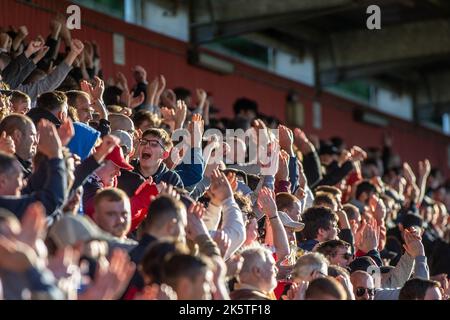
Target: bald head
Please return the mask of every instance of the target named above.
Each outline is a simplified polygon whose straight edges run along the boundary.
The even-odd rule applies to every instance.
[[[371,275],[364,271],[359,270],[352,273],[350,278],[352,283],[355,296],[356,300],[373,300],[375,295],[370,293],[374,290],[374,281]]]
[[[26,160],[31,160],[36,153],[37,141],[37,134],[36,129],[34,124],[30,118],[24,115],[20,114],[13,114],[4,118],[0,123],[0,134],[4,132],[13,139],[16,149],[16,153],[21,159]]]
[[[115,114],[113,113],[109,115],[108,120],[110,121],[111,125],[111,130],[113,131],[118,130],[122,130],[127,132],[131,134],[134,130],[134,125],[132,120],[128,117],[122,114]]]

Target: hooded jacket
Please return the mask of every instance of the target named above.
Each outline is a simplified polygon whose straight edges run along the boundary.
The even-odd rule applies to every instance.
[[[79,122],[74,122],[75,135],[73,137],[69,142],[68,147],[71,152],[80,156],[81,160],[85,160],[91,152],[97,140],[100,136],[100,132],[83,123]]]
[[[153,181],[155,184],[159,184],[160,182],[164,182],[171,185],[182,188],[184,188],[184,186],[183,182],[180,177],[175,171],[169,170],[167,166],[163,163],[161,163],[157,170],[155,174],[152,175]],[[132,171],[140,175],[144,178],[146,179],[149,177],[145,177],[140,171],[140,168],[139,161],[135,160],[130,164],[133,165],[135,169]]]

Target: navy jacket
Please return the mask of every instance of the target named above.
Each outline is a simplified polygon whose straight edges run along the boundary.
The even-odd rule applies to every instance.
[[[64,160],[55,158],[45,161],[41,164],[43,171],[45,168],[46,176],[46,180],[41,189],[35,191],[30,194],[25,194],[18,197],[12,196],[0,196],[0,207],[5,208],[12,212],[20,219],[21,219],[27,207],[32,203],[39,201],[42,203],[46,210],[47,216],[51,215],[64,203],[67,185],[66,170]]]
[[[162,162],[158,169],[154,175],[152,175],[153,181],[156,184],[163,182],[177,187],[184,188],[184,186],[183,182],[180,177],[175,171],[169,170],[165,164],[163,163]],[[133,172],[137,173],[143,177],[145,179],[149,178],[147,177],[146,177],[140,172],[139,167],[139,161],[135,161],[131,163],[134,167],[135,168]]]
[[[203,176],[204,165],[204,161],[202,153],[202,149],[198,148],[191,148],[187,154],[185,155],[183,160],[174,170],[180,177],[183,183],[183,185],[187,187],[194,186],[202,180]]]

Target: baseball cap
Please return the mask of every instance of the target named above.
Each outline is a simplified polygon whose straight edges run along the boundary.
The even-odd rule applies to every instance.
[[[58,248],[75,245],[78,241],[87,242],[94,240],[109,241],[114,238],[102,230],[88,217],[79,215],[65,215],[60,219],[50,228],[48,236],[52,239]]]
[[[289,216],[286,212],[282,211],[278,211],[278,214],[282,223],[285,227],[287,227],[291,228],[296,232],[302,231],[304,229],[305,225],[304,223],[295,221],[289,217]]]
[[[120,146],[115,146],[113,150],[108,155],[105,159],[110,160],[119,167],[123,169],[131,171],[135,168],[132,166],[125,160],[122,149]]]

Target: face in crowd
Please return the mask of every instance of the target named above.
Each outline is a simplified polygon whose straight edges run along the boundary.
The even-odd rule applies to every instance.
[[[169,152],[165,149],[164,145],[160,139],[154,136],[150,135],[146,135],[141,138],[139,144],[139,148],[138,152],[141,165],[145,167],[148,166],[152,166],[157,164],[169,156]]]
[[[375,288],[374,281],[371,275],[366,272],[362,271],[356,271],[351,274],[351,282],[353,286],[354,295],[356,300],[374,300],[375,294]]]
[[[100,228],[116,237],[121,238],[126,238],[126,236],[129,231],[131,224],[131,211],[130,202],[128,198],[118,199],[113,199],[103,198],[96,204],[93,219],[97,224]]]

